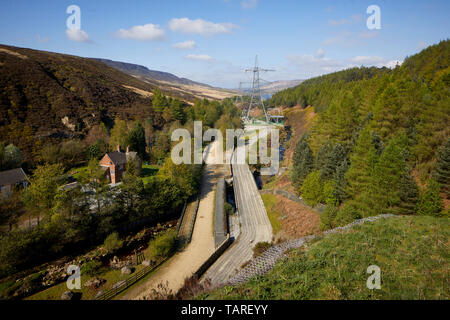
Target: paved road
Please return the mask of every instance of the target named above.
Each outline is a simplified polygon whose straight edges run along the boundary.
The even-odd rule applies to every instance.
[[[208,270],[202,279],[209,279],[213,286],[224,284],[234,275],[240,270],[242,265],[251,259],[253,255],[253,247],[259,242],[272,242],[272,228],[269,220],[262,200],[257,188],[252,174],[247,164],[234,164],[232,168],[233,172],[233,182],[237,208],[241,226],[239,238],[233,244]]]

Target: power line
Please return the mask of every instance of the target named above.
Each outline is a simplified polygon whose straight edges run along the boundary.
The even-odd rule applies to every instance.
[[[250,103],[247,108],[247,110],[243,109],[243,114],[244,122],[248,122],[250,119],[250,112],[253,107],[260,107],[264,112],[266,118],[266,122],[270,122],[270,117],[265,108],[261,92],[260,83],[261,80],[260,75],[261,72],[271,72],[276,70],[266,69],[260,68],[258,64],[258,56],[256,56],[255,61],[255,66],[250,69],[246,69],[245,72],[253,72],[252,89]]]

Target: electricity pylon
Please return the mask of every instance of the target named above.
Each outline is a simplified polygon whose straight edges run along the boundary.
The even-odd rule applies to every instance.
[[[246,114],[244,109],[244,121],[249,121],[250,117],[250,113],[251,109],[255,106],[257,107],[261,107],[264,112],[266,118],[266,122],[270,122],[270,117],[265,108],[261,93],[260,82],[260,72],[268,72],[276,70],[263,69],[258,66],[258,55],[255,59],[255,64],[254,68],[244,70],[247,72],[253,72],[252,91],[249,105]]]

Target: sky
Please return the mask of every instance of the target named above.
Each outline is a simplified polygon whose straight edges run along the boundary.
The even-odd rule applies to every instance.
[[[260,67],[276,70],[260,75],[266,81],[304,79],[356,66],[393,66],[428,46],[450,37],[450,1],[446,0],[313,0],[148,0],[144,1],[88,0],[0,0],[0,43],[10,45],[87,57],[103,58],[143,65],[151,69],[169,72],[178,76],[224,88],[237,88],[240,81],[250,81],[250,74],[244,70],[253,66],[257,54]],[[380,10],[380,19],[372,20],[374,11],[367,12],[368,6],[376,5]],[[66,9],[73,4],[80,9],[80,19],[69,19],[75,11]],[[367,19],[379,23],[379,29],[369,29]]]

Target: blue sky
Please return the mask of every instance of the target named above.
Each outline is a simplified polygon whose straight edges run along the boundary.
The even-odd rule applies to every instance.
[[[250,78],[242,71],[253,64],[255,55],[259,55],[260,65],[277,71],[263,75],[266,80],[280,80],[303,79],[358,65],[392,66],[427,46],[449,38],[450,24],[450,0],[415,1],[411,0],[316,0],[312,1],[290,0],[165,0],[129,1],[99,0],[41,1],[2,0],[0,4],[0,43],[22,47],[65,53],[86,57],[98,57],[144,65],[151,69],[165,71],[194,80],[222,87],[237,87],[239,82]],[[81,10],[81,29],[73,33],[67,32],[66,20],[70,16],[66,12],[68,5],[78,5]],[[369,30],[365,22],[369,16],[365,11],[369,5],[378,5],[381,10],[381,30]]]

